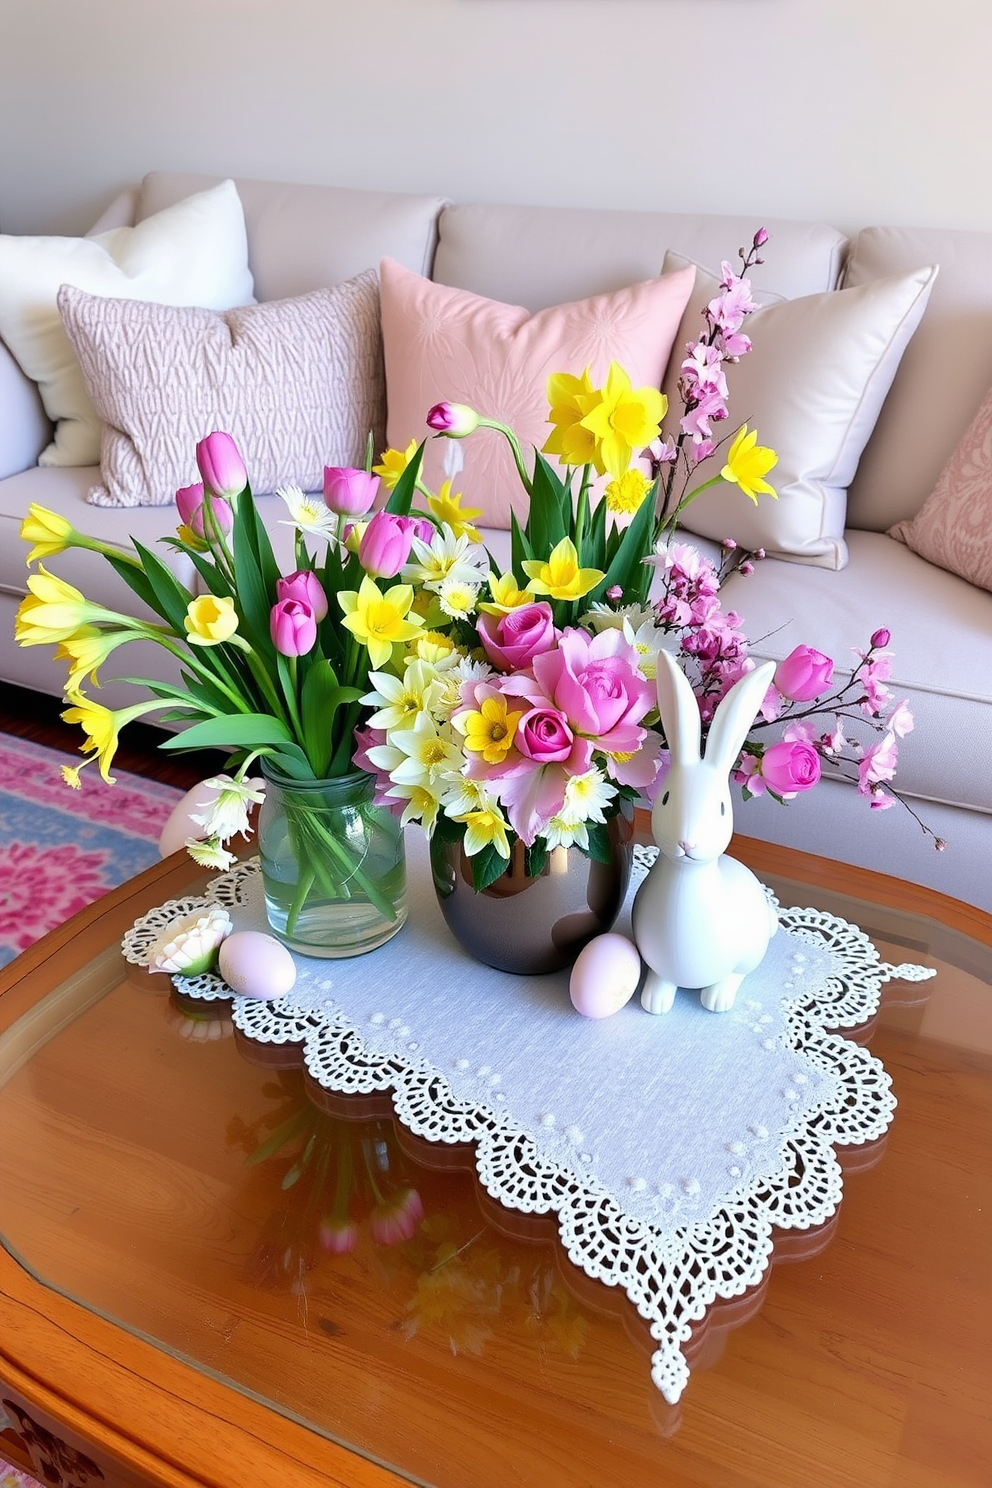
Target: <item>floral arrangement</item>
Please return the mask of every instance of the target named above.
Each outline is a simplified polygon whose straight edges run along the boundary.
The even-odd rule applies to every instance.
[[[204,592],[191,593],[156,554],[134,541],[130,553],[86,537],[55,513],[33,505],[22,527],[33,571],[15,626],[19,644],[53,644],[68,667],[66,719],[84,729],[83,753],[108,780],[120,730],[132,719],[160,709],[163,721],[188,725],[162,747],[230,750],[230,772],[219,776],[188,851],[205,866],[231,866],[230,838],[248,832],[249,808],[261,799],[261,783],[247,773],[259,758],[295,781],[340,777],[359,766],[376,777],[377,797],[407,822],[462,840],[479,890],[500,876],[519,841],[529,873],[538,873],[549,848],[574,845],[595,857],[605,856],[607,823],[627,802],[656,793],[668,764],[655,706],[654,675],[659,648],[675,653],[691,678],[705,729],[721,696],[752,665],[738,615],[722,609],[718,590],[730,572],[749,573],[761,556],[725,543],[719,566],[673,536],[681,513],[709,485],[728,481],[752,501],[776,495],[766,479],[777,459],[744,424],[724,441],[713,432],[728,416],[725,364],[748,353],[745,321],[754,308],[747,275],[768,235],[761,229],[742,258],[740,275],[724,264],[720,293],[706,308],[703,335],[687,346],[679,386],[682,409],[675,431],[664,432],[668,401],[656,388],[636,388],[616,363],[598,388],[587,371],[549,378],[550,436],[529,465],[512,430],[461,404],[440,403],[426,416],[430,434],[456,441],[486,430],[508,441],[528,502],[526,521],[512,520],[510,564],[503,571],[489,554],[450,480],[432,494],[419,478],[423,443],[385,452],[376,466],[326,469],[322,496],[280,490],[295,537],[295,570],[280,573],[233,439],[215,431],[196,446],[201,482],[177,492],[178,531],[169,544],[195,567]],[[781,663],[736,770],[746,794],[787,800],[817,785],[823,760],[854,775],[872,810],[890,807],[899,740],[913,727],[909,708],[889,694],[888,631],[878,630],[846,683],[832,692],[833,660],[803,645]],[[179,659],[180,685],[129,678],[150,694],[126,709],[107,710],[85,690],[118,647],[135,640],[151,640]],[[43,563],[73,546],[99,551],[157,618],[145,622],[90,602]],[[313,843],[314,873],[334,875],[342,844],[322,839]],[[720,474],[693,487],[696,467],[726,445]],[[66,767],[65,779],[78,787],[80,767]]]

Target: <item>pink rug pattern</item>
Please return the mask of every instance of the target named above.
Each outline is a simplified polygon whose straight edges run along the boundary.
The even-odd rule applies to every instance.
[[[62,781],[61,766],[78,760],[29,741],[0,734],[0,965],[6,964],[30,944],[118,884],[156,861],[158,836],[181,791],[117,770],[115,786],[105,784],[94,767],[84,772],[78,792]],[[0,1488],[43,1488],[38,1482],[0,1457]]]

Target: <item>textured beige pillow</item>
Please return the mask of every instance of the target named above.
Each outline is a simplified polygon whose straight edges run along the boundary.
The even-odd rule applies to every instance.
[[[942,472],[933,491],[915,518],[901,522],[890,528],[890,535],[930,562],[945,569],[979,587],[992,591],[992,388]]]
[[[731,538],[748,549],[763,548],[773,557],[839,570],[848,563],[844,535],[847,490],[907,345],[924,312],[938,270],[933,266],[863,285],[765,305],[750,316],[743,329],[752,339],[752,351],[727,370],[730,419],[713,427],[717,436],[730,435],[744,422],[757,431],[759,444],[776,449],[779,461],[767,477],[779,499],[761,495],[756,506],[732,484],[720,482],[687,507],[682,524],[688,531],[716,540]],[[697,267],[696,286],[683,319],[665,386],[672,407],[665,432],[677,431],[679,366],[686,341],[699,338],[703,330],[702,308],[719,292],[717,278]],[[693,486],[719,472],[728,446],[724,445],[695,471]],[[671,253],[665,260],[666,271],[685,261]]]
[[[384,431],[384,395],[377,276],[371,269],[337,287],[221,313],[92,296],[64,285],[57,300],[66,331],[76,350],[91,399],[104,425],[100,459],[102,484],[89,491],[90,502],[106,506],[163,505],[173,501],[177,489],[198,480],[194,446],[213,429],[231,432],[245,460],[254,493],[262,494],[291,483],[308,491],[321,490],[324,465],[362,465],[370,431],[379,449]]]
[[[77,361],[63,331],[56,304],[58,288],[67,283],[90,293],[176,305],[202,305],[218,311],[254,302],[243,207],[233,180],[227,180],[154,214],[134,227],[121,227],[86,238],[0,235],[0,335],[29,379],[36,382],[47,414],[56,425],[54,441],[40,454],[41,465],[84,466],[96,463],[100,445],[100,425],[86,391]]]

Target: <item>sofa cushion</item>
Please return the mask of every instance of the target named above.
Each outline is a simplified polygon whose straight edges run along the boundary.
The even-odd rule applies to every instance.
[[[253,488],[262,494],[290,484],[309,491],[321,490],[324,465],[360,465],[364,461],[369,433],[380,449],[385,427],[377,274],[372,269],[345,284],[289,299],[222,312],[92,296],[66,286],[59,292],[59,305],[68,334],[77,352],[91,398],[104,424],[100,461],[102,482],[89,493],[94,504],[121,506],[172,504],[177,489],[198,479],[194,451],[199,440],[214,429],[230,431],[242,452]]]
[[[418,273],[430,274],[435,248],[438,216],[446,200],[438,195],[378,191],[268,181],[237,177],[235,181],[244,209],[255,292],[260,300],[284,299],[344,282],[390,256]],[[218,178],[185,172],[155,171],[143,177],[136,214],[139,221],[213,182]]]
[[[234,183],[229,180],[179,203],[132,228],[122,227],[86,239],[0,235],[0,334],[28,377],[38,384],[47,415],[57,423],[54,441],[41,453],[40,464],[74,466],[94,464],[99,455],[100,423],[92,408],[74,352],[64,332],[56,304],[57,291],[64,282],[95,294],[222,309],[251,302],[253,293],[243,212]]]
[[[914,519],[896,524],[890,531],[890,535],[908,546],[921,557],[984,589],[992,590],[992,392],[990,388],[978,413],[942,473],[935,488]]]
[[[942,469],[966,431],[992,381],[992,233],[932,228],[872,227],[857,234],[845,273],[844,285],[857,286],[909,270],[921,263],[939,263],[940,273],[922,321],[905,354],[873,434],[866,447],[849,495],[848,525],[880,532],[915,515],[933,490]]]
[[[687,530],[715,540],[730,537],[743,546],[796,562],[839,570],[848,561],[844,535],[847,489],[908,342],[924,312],[937,270],[931,267],[849,290],[835,291],[765,305],[750,316],[744,327],[753,347],[738,363],[726,365],[730,418],[724,426],[714,425],[714,438],[736,430],[743,421],[758,434],[759,443],[775,450],[779,460],[767,477],[778,497],[761,496],[755,505],[730,483],[719,482],[686,507],[681,520]],[[672,409],[666,431],[677,434],[679,365],[684,344],[703,334],[705,305],[720,291],[718,277],[698,268],[696,285],[683,319],[665,386]],[[689,489],[719,473],[727,449],[722,441],[715,455],[695,468]],[[668,255],[666,269],[683,261]]]
[[[896,790],[922,799],[992,813],[992,772],[989,768],[989,740],[992,736],[992,595],[925,561],[885,534],[847,530],[850,562],[842,574],[765,559],[750,577],[733,576],[723,588],[724,606],[743,615],[745,634],[756,639],[751,652],[757,659],[780,659],[805,642],[831,656],[839,670],[850,672],[857,663],[851,648],[866,648],[872,633],[881,626],[890,629],[894,671],[888,685],[897,698],[908,698],[916,728],[901,744]],[[893,864],[890,871],[912,877],[903,864]],[[872,830],[865,811],[865,832]]]
[[[560,371],[579,375],[588,367],[594,383],[602,383],[613,359],[623,367],[634,386],[659,387],[695,274],[691,266],[614,292],[530,314],[526,309],[434,283],[387,259],[381,265],[382,335],[386,370],[389,444],[397,449],[425,436],[428,409],[441,400],[467,404],[486,417],[508,424],[519,440],[529,464],[531,447],[541,448],[549,435],[547,385],[549,376]],[[484,525],[509,527],[511,509],[522,514],[527,502],[506,440],[495,431],[481,430],[461,445],[465,465],[457,483],[471,507],[481,509]],[[448,441],[432,439],[425,450],[423,471],[426,484],[435,491],[443,480]]]

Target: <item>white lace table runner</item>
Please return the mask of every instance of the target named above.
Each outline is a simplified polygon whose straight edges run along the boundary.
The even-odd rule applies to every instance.
[[[862,931],[835,916],[808,909],[786,910],[762,966],[745,980],[730,1013],[706,1013],[695,993],[681,992],[669,1015],[649,1016],[635,999],[612,1018],[587,1021],[569,1003],[567,971],[530,979],[499,972],[475,962],[453,941],[434,898],[424,838],[408,835],[410,919],[396,937],[370,955],[336,962],[295,956],[299,976],[291,993],[274,1001],[237,998],[216,974],[173,981],[185,996],[232,999],[234,1024],[258,1042],[301,1044],[305,1066],[324,1087],[342,1094],[391,1090],[398,1120],[431,1142],[475,1143],[479,1179],[494,1198],[519,1212],[557,1213],[561,1239],[572,1261],[591,1276],[624,1288],[658,1341],[651,1375],[667,1400],[675,1403],[689,1378],[682,1347],[710,1304],[756,1286],[770,1260],[773,1229],[804,1229],[826,1222],[841,1199],[841,1171],[833,1147],[863,1144],[884,1134],[896,1104],[880,1061],[839,1033],[863,1023],[877,1010],[884,980],[928,978],[929,968],[886,965]],[[149,947],[172,918],[211,901],[228,906],[236,929],[267,929],[257,859],[215,879],[205,897],[175,900],[143,917],[123,940],[127,959],[145,965]],[[617,929],[629,931],[629,903],[655,852],[637,848],[631,889]]]

